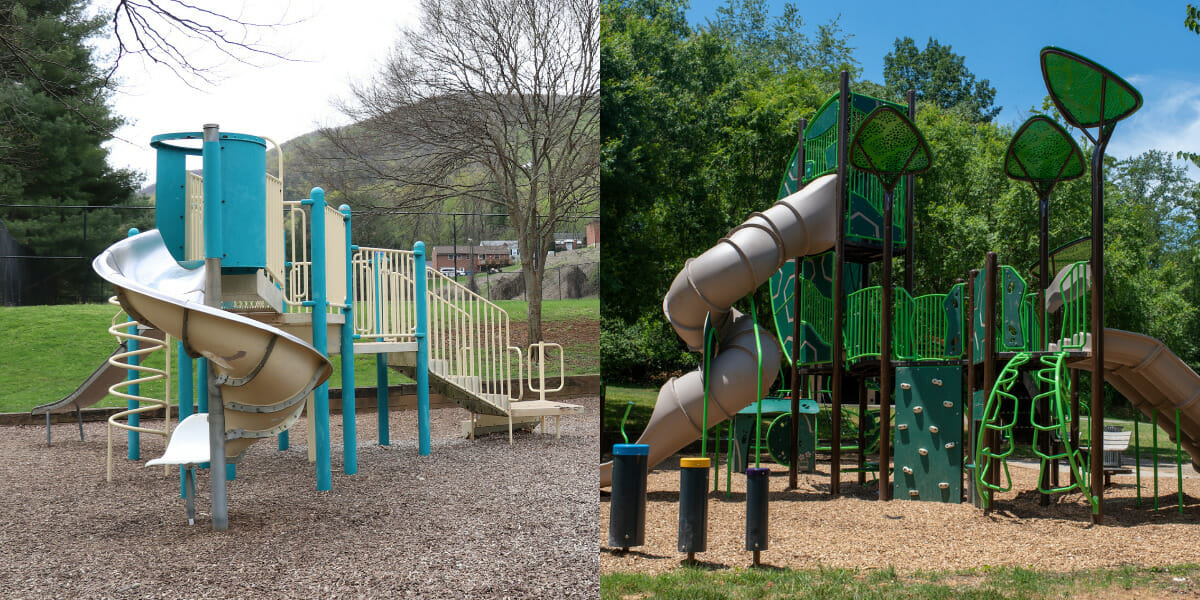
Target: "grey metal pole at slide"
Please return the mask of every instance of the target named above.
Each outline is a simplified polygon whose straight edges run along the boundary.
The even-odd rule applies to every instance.
[[[794,257],[793,262],[793,308],[792,331],[793,341],[790,366],[791,372],[790,382],[791,392],[789,443],[788,455],[789,459],[789,489],[796,489],[798,485],[798,467],[799,457],[798,448],[799,426],[800,375],[797,366],[799,364],[801,323],[801,294],[799,282],[802,275],[800,257]],[[805,173],[805,150],[804,143],[807,120],[801,119],[799,125],[798,142],[796,156],[796,184],[798,189],[802,186]]]
[[[204,180],[203,187],[204,201],[205,280],[205,306],[221,308],[222,215],[221,176],[219,125],[206,123],[203,128],[203,140],[202,149]],[[207,387],[209,394],[209,422],[211,509],[212,526],[215,530],[224,531],[228,526],[228,517],[225,444],[225,420],[221,389],[216,380],[215,369],[210,369],[207,376]]]

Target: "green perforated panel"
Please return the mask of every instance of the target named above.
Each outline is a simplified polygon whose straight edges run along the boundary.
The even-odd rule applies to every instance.
[[[1078,127],[1085,128],[1114,123],[1136,112],[1142,106],[1142,96],[1133,86],[1101,65],[1078,54],[1057,47],[1046,47],[1040,52],[1043,77],[1052,99],[1059,111],[1068,122]]]

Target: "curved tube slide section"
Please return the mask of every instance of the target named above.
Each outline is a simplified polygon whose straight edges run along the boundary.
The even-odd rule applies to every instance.
[[[705,317],[711,314],[711,322],[718,332],[719,350],[710,362],[709,426],[720,423],[758,399],[756,376],[759,372],[754,329],[759,331],[762,349],[761,375],[763,392],[775,381],[782,355],[774,336],[753,324],[750,318],[731,308],[735,302],[764,284],[786,261],[794,257],[817,254],[833,247],[836,230],[836,175],[826,175],[763,211],[755,214],[701,256],[688,260],[664,297],[664,312],[679,336],[694,351],[702,349]],[[697,371],[669,380],[660,391],[650,421],[637,443],[650,445],[648,464],[651,468],[701,436],[704,405],[703,375]],[[600,486],[611,485],[611,462],[600,466]]]
[[[1182,448],[1190,455],[1194,470],[1200,471],[1200,376],[1161,341],[1146,335],[1110,328],[1105,330],[1105,380],[1127,399],[1147,417],[1157,416],[1158,425],[1174,440],[1176,409],[1179,415]],[[1089,357],[1076,360],[1067,366],[1076,369],[1091,370],[1094,361]],[[1090,335],[1085,350],[1090,350]]]
[[[187,269],[174,260],[156,229],[116,242],[95,258],[93,268],[100,276],[114,285],[121,305],[132,318],[155,327],[182,341],[189,356],[207,358],[222,390],[226,424],[227,456],[233,460],[258,439],[281,433],[297,421],[305,404],[304,400],[313,389],[328,379],[333,370],[330,362],[312,345],[283,331],[243,316],[204,305],[205,268]]]

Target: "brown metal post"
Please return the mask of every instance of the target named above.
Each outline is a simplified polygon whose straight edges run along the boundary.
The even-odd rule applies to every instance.
[[[905,193],[905,238],[906,236],[904,266],[905,280],[904,287],[912,295],[914,288],[915,265],[914,260],[915,233],[914,227],[915,183],[915,175],[908,175],[904,177]],[[915,90],[908,90],[906,96],[908,107],[908,117],[915,122]]]
[[[1039,194],[1039,263],[1038,300],[1037,313],[1041,330],[1037,333],[1041,344],[1036,350],[1048,349],[1046,332],[1045,291],[1051,280],[1049,273],[1049,241],[1048,234],[1049,212],[1049,192]],[[1049,468],[1041,470],[1040,488],[1049,489],[1054,483],[1051,479],[1057,479],[1057,460],[1052,460]],[[1043,427],[1050,419],[1050,401],[1048,396],[1043,398],[1034,409],[1041,417],[1034,416]],[[1049,435],[1044,435],[1039,438],[1040,451],[1047,456],[1051,454],[1052,442]],[[1040,506],[1048,506],[1050,502],[1050,495],[1042,492],[1039,499]],[[1046,384],[1038,384],[1039,393],[1046,392]]]
[[[980,270],[974,269],[969,272],[969,276],[966,286],[966,297],[963,305],[967,323],[963,333],[963,340],[967,365],[966,403],[967,439],[963,445],[965,457],[974,465],[974,471],[971,476],[969,487],[971,494],[971,503],[977,507],[981,506],[975,487],[975,474],[979,472],[980,465],[973,463],[976,447],[976,437],[974,407],[974,400],[976,388],[976,372],[974,356],[975,323],[974,314],[975,280]]]
[[[1092,231],[1091,266],[1092,288],[1091,292],[1092,308],[1091,320],[1093,365],[1091,376],[1090,448],[1091,493],[1098,499],[1093,515],[1093,523],[1101,524],[1104,516],[1103,473],[1104,380],[1104,291],[1103,186],[1103,154],[1108,141],[1105,131],[1106,127],[1103,123],[1100,127],[1100,139],[1094,149],[1092,160]]]
[[[843,70],[840,74],[837,149],[837,197],[835,210],[836,221],[833,294],[833,330],[831,406],[831,474],[830,495],[840,495],[841,443],[841,407],[844,373],[842,330],[845,312],[844,274],[845,268],[845,227],[848,170],[847,157],[847,148],[849,140],[849,112],[850,108],[849,73]]]
[[[996,252],[988,252],[986,256],[985,269],[985,288],[983,314],[984,318],[983,352],[984,358],[984,390],[985,398],[995,386],[997,361],[996,350],[996,313],[998,265]],[[990,459],[988,483],[998,484],[999,478],[994,459]],[[998,448],[997,434],[994,430],[990,430],[987,442],[988,448]],[[987,492],[989,506],[993,499],[993,492],[990,488]],[[976,468],[982,468],[980,464]]]
[[[790,440],[788,454],[790,458],[788,473],[789,482],[788,489],[798,488],[798,468],[799,456],[798,452],[800,379],[797,367],[800,355],[801,289],[800,283],[801,273],[801,260],[797,256],[794,260],[793,287],[794,302],[793,317],[793,338],[791,370],[791,425],[789,435]],[[801,119],[799,124],[796,166],[796,175],[797,189],[800,189],[805,172],[804,132],[807,125],[807,119]]]
[[[866,383],[864,379],[859,379],[857,387],[859,404],[858,409],[858,439],[857,441],[859,450],[858,455],[858,485],[865,485],[866,481],[866,464],[867,460],[866,456],[867,440],[865,426],[867,419],[868,408]]]
[[[894,188],[885,190],[883,206],[883,241],[881,269],[882,277],[880,323],[880,388],[879,393],[880,415],[879,470],[879,500],[889,500],[891,496],[890,475],[889,469],[891,456],[890,437],[891,397],[893,381],[892,362],[892,329],[893,295],[892,272],[893,240]]]

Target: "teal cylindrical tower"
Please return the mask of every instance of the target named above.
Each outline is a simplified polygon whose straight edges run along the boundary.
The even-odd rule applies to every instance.
[[[251,273],[266,266],[267,215],[266,196],[266,138],[239,133],[219,132],[219,139],[209,143],[216,147],[216,152],[210,151],[206,161],[216,165],[219,176],[213,177],[214,167],[206,166],[201,175],[209,182],[217,183],[216,187],[205,191],[205,197],[220,197],[219,217],[212,223],[221,239],[218,243],[223,273]],[[155,135],[150,144],[157,152],[155,224],[175,259],[179,261],[185,260],[187,200],[187,156],[205,156],[201,148],[171,142],[203,139],[203,132],[181,132]]]

